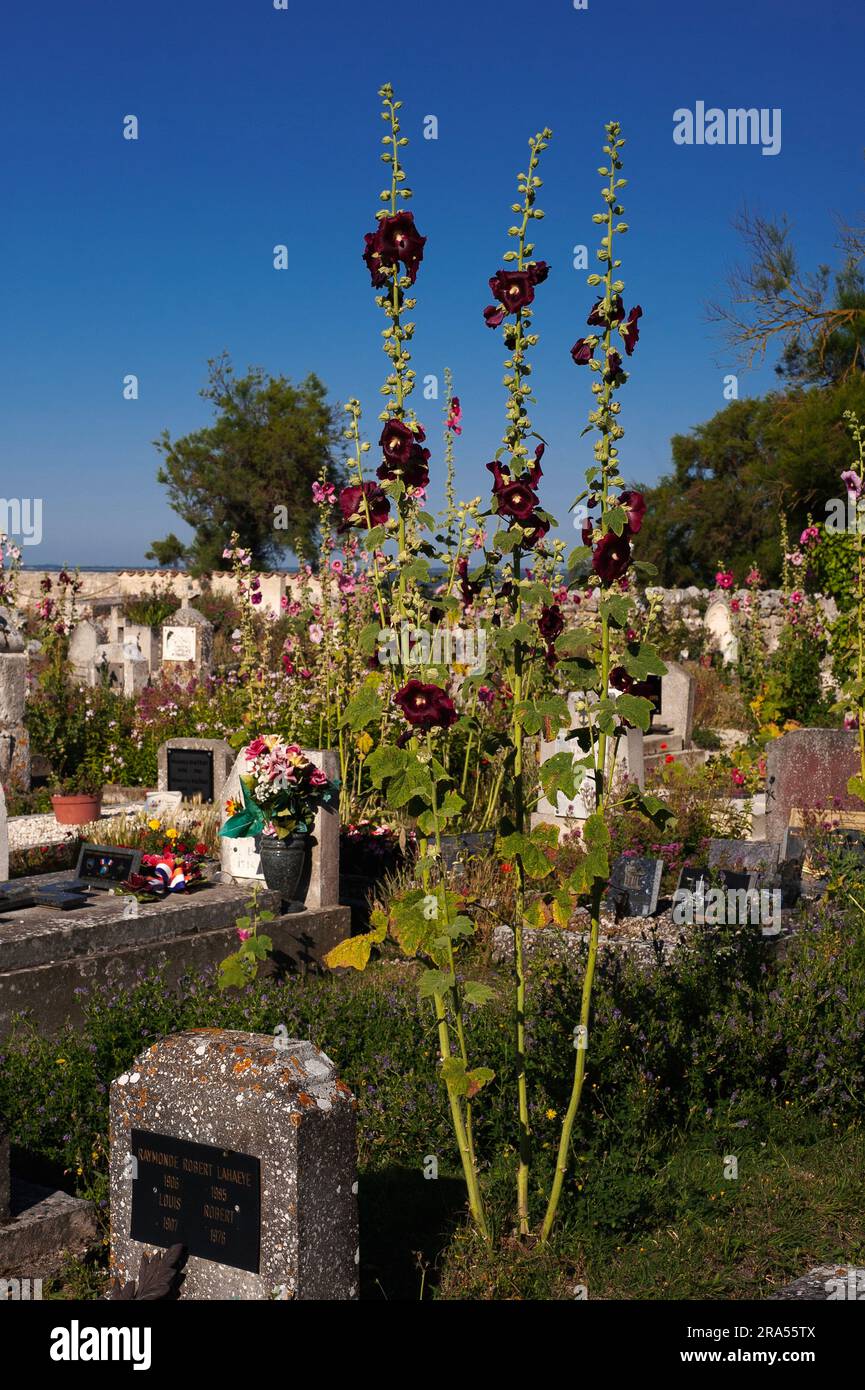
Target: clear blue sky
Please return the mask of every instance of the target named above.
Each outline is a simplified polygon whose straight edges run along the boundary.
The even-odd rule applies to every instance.
[[[516,171],[524,166],[527,135],[548,123],[555,136],[545,162],[537,252],[553,269],[538,298],[535,422],[549,440],[544,504],[562,516],[576,489],[591,445],[579,438],[588,402],[588,376],[571,365],[568,349],[583,330],[591,293],[572,264],[573,245],[592,242],[603,122],[616,117],[625,126],[628,234],[623,243],[626,302],[643,304],[642,335],[623,400],[625,472],[650,482],[669,466],[669,439],[722,407],[722,375],[733,368],[703,312],[739,253],[731,219],[744,202],[766,213],[789,212],[804,264],[834,259],[835,214],[855,215],[862,205],[864,7],[860,0],[702,0],[592,0],[582,13],[568,0],[454,0],[379,6],[336,0],[275,10],[271,0],[90,0],[81,5],[42,0],[6,10],[0,111],[3,163],[0,495],[44,498],[44,541],[26,549],[27,563],[138,564],[151,540],[181,527],[157,482],[153,440],[164,426],[175,436],[206,423],[209,409],[198,396],[208,358],[227,348],[240,370],[252,362],[295,379],[314,369],[337,400],[360,396],[372,432],[384,367],[378,314],[359,253],[382,186],[377,86],[390,79],[402,97],[407,166],[418,227],[429,238],[420,274],[414,361],[419,377],[451,365],[466,417],[458,457],[461,496],[483,491],[502,426],[501,339],[483,325],[488,278],[502,262]],[[758,147],[681,147],[672,143],[674,109],[706,106],[782,108],[782,152],[765,158]],[[439,461],[439,407],[416,399]],[[739,378],[741,395],[764,391],[774,379],[769,368]],[[122,139],[122,119],[131,112],[141,121],[138,142]],[[272,269],[272,247],[288,245],[291,270]],[[138,374],[140,399],[123,401],[122,378]],[[421,138],[427,114],[439,118],[438,141]]]

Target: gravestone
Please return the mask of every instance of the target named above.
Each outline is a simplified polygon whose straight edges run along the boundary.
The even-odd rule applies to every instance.
[[[313,826],[304,905],[311,910],[338,905],[339,900],[339,818],[337,810],[318,809]],[[234,883],[252,880],[263,881],[257,837],[229,838],[220,836],[221,869]],[[240,776],[249,769],[242,749],[222,790],[222,824],[228,819],[226,803],[229,799],[240,802],[242,798]],[[304,755],[332,781],[338,779],[340,770],[338,754],[331,750],[304,750]]]
[[[776,843],[743,841],[735,839],[710,839],[709,844],[708,861],[709,869],[726,868],[742,872],[757,873],[763,878],[770,878],[777,873],[779,867],[780,845]]]
[[[149,1047],[110,1087],[111,1270],[120,1282],[137,1278],[140,1258],[179,1243],[190,1252],[179,1294],[180,1300],[344,1300],[358,1297],[358,1238],[355,1121],[356,1102],[328,1057],[307,1041],[289,1039],[285,1029],[273,1036],[206,1028],[170,1036]]]
[[[24,641],[19,632],[11,611],[0,607],[0,780],[6,786],[28,791],[30,786],[30,742],[24,719],[27,685],[27,655]]]
[[[705,627],[710,636],[713,646],[721,655],[725,666],[735,663],[738,657],[738,641],[733,630],[731,611],[726,601],[717,599],[709,604],[704,621]]]
[[[0,782],[0,883],[5,883],[9,876],[9,842],[7,809],[4,788]]]
[[[606,893],[607,905],[623,915],[634,917],[650,917],[657,907],[663,868],[663,860],[630,855],[621,855],[612,864],[609,886]]]
[[[586,820],[596,809],[595,775],[591,770],[576,768],[577,795],[570,799],[561,792],[557,793],[555,804],[542,794],[533,817],[533,823],[567,819]],[[627,729],[618,741],[613,782],[619,783],[626,778],[635,781],[642,791],[645,785],[642,729]],[[561,735],[552,741],[542,740],[540,746],[540,763],[559,753],[566,752],[579,760],[584,754],[577,740]]]
[[[96,650],[103,642],[102,633],[91,619],[83,619],[77,623],[69,639],[68,657],[74,676],[90,687],[96,682]]]
[[[807,812],[863,811],[862,802],[847,793],[847,778],[859,772],[857,733],[853,730],[805,728],[792,731],[768,742],[766,755],[767,839],[779,842],[790,823],[794,808]]]
[[[235,752],[226,741],[217,739],[177,738],[165,741],[158,750],[158,790],[163,791],[180,791],[185,798],[190,800],[199,795],[204,803],[222,804],[225,798],[224,790],[236,757]]]
[[[212,665],[213,625],[200,611],[192,607],[184,605],[173,614],[169,622],[163,625],[161,631],[161,654],[162,668],[167,674],[176,676],[203,675],[209,673]]]
[[[666,673],[661,679],[661,711],[659,723],[669,730],[672,735],[682,739],[682,745],[685,749],[690,746],[694,720],[694,709],[696,685],[693,677],[682,667],[676,663],[668,660]]]
[[[686,866],[682,869],[674,895],[674,920],[676,911],[686,896],[690,896],[694,923],[704,925],[708,912],[711,925],[718,924],[718,907],[716,896],[720,890],[724,898],[723,912],[719,917],[729,925],[747,926],[759,916],[761,907],[758,876],[754,873],[726,868],[700,869]]]

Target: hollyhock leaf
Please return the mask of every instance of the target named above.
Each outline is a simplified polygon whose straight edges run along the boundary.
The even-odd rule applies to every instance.
[[[514,707],[514,714],[525,733],[531,736],[540,732],[543,725],[543,720],[532,701],[522,701]]]
[[[552,916],[555,923],[562,927],[566,927],[570,924],[573,906],[571,896],[566,889],[560,889],[552,895],[551,902]]]
[[[535,701],[535,707],[541,715],[562,726],[570,725],[570,713],[566,699],[562,696],[549,696]]]
[[[568,571],[575,569],[585,561],[589,559],[592,553],[592,548],[588,545],[582,545],[573,549],[568,557],[567,564]]]
[[[519,855],[526,873],[531,878],[543,878],[552,871],[552,864],[539,846],[527,835],[515,832],[500,841],[498,849],[499,857],[507,863]]]
[[[369,530],[361,540],[365,550],[372,551],[381,546],[386,538],[386,528],[382,525],[377,525]]]
[[[617,536],[621,536],[625,528],[628,514],[624,508],[620,507],[614,507],[602,513],[601,524],[605,530],[612,530]]]
[[[522,582],[522,591],[524,599],[531,604],[545,603],[546,604],[552,604],[553,600],[553,595],[551,590],[548,585],[540,582]]]
[[[493,541],[494,548],[504,553],[511,553],[522,540],[522,531],[518,528],[512,528],[508,530],[500,530],[495,533]]]
[[[443,995],[453,988],[455,981],[454,974],[441,970],[427,970],[419,977],[418,990],[420,998],[427,998],[437,995]],[[464,1074],[465,1065],[460,1059],[446,1059],[459,1064]]]
[[[463,915],[458,915],[447,929],[447,934],[450,939],[455,940],[472,936],[475,930],[475,926],[471,919]]]
[[[440,815],[448,818],[458,814],[462,811],[466,804],[464,798],[455,791],[452,790],[447,792],[439,808]]]
[[[621,694],[615,702],[616,711],[630,723],[646,732],[649,727],[654,709],[653,702],[640,696]]]
[[[417,796],[427,805],[431,804],[433,792],[433,783],[428,769],[417,762],[409,761],[405,768],[392,779],[389,785],[387,795],[388,805],[396,810],[404,805]]]
[[[371,656],[376,652],[381,634],[382,629],[380,623],[374,622],[366,625],[362,630],[358,642],[360,652],[366,656]]]
[[[466,981],[462,987],[462,994],[466,1003],[479,1006],[491,1001],[495,998],[495,989],[481,982],[475,981]]]
[[[450,1092],[463,1096],[467,1095],[468,1089],[467,1071],[465,1062],[460,1058],[450,1056],[441,1061],[441,1073],[442,1079]]]
[[[596,641],[598,634],[587,628],[576,628],[565,631],[556,641],[556,650],[560,657],[577,656],[584,656]]]
[[[429,581],[429,566],[428,561],[420,557],[415,557],[410,563],[402,568],[401,572],[407,580],[413,580],[422,583]]]
[[[377,925],[371,931],[348,938],[339,943],[324,956],[324,963],[331,969],[347,967],[362,971],[369,962],[372,946],[381,942],[386,937],[386,923]]]
[[[647,578],[651,578],[657,576],[658,570],[656,566],[650,562],[639,560],[634,560],[631,565],[635,572]]]
[[[623,654],[621,663],[628,675],[639,681],[645,680],[648,676],[653,675],[664,676],[667,672],[667,668],[652,645],[647,643],[633,643],[628,645]]]
[[[565,750],[545,760],[540,767],[540,781],[547,799],[553,801],[557,793],[562,792],[569,800],[576,796],[574,760],[573,755]]]
[[[387,779],[402,771],[411,756],[408,752],[393,745],[380,745],[366,759],[365,766],[375,788],[379,790]]]
[[[628,625],[630,606],[629,600],[625,596],[616,594],[610,594],[601,600],[599,607],[601,616],[609,619],[615,626],[624,627]]]
[[[852,775],[848,781],[847,786],[847,791],[849,795],[854,796],[865,802],[865,779],[860,775]]]
[[[595,718],[595,725],[599,732],[610,735],[615,732],[617,722],[616,715],[617,702],[603,697],[593,707]]]
[[[377,678],[375,684],[366,683],[349,702],[340,721],[340,727],[349,727],[353,733],[358,733],[371,724],[379,722],[384,711],[384,702],[377,692]]]
[[[569,884],[576,893],[589,892],[596,880],[608,881],[609,875],[609,865],[608,852],[610,841],[610,836],[600,813],[594,813],[584,822],[582,838],[585,853],[570,878]]]
[[[467,1088],[465,1097],[470,1100],[487,1084],[495,1078],[495,1071],[485,1067],[476,1067],[466,1073]]]
[[[534,631],[530,624],[526,622],[519,622],[512,625],[510,630],[515,640],[525,643],[531,642],[534,637]]]

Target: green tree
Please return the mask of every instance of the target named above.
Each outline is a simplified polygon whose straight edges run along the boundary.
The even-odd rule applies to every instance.
[[[284,377],[273,378],[253,366],[243,378],[236,378],[227,353],[208,362],[209,378],[200,395],[215,406],[214,424],[172,441],[166,429],[154,445],[164,455],[157,477],[167,487],[172,508],[194,531],[194,539],[186,546],[174,534],[154,543],[147,556],[167,565],[183,561],[194,572],[228,568],[223,552],[236,531],[243,546],[251,551],[253,567],[277,563],[297,540],[306,553],[313,549],[319,511],[309,501],[312,483],[323,476],[338,485],[342,480],[342,425],[337,409],[327,402],[325,386],[311,373],[297,387]]]
[[[732,402],[708,421],[672,439],[673,469],[653,487],[642,487],[649,508],[635,548],[636,556],[658,567],[658,583],[668,586],[712,585],[720,561],[729,566],[740,584],[754,562],[770,583],[780,577],[779,515],[787,514],[791,539],[794,543],[812,513],[816,521],[824,520],[827,500],[844,495],[839,473],[849,465],[849,445],[842,418],[844,410],[865,408],[865,378],[857,374],[828,389],[796,390]]]

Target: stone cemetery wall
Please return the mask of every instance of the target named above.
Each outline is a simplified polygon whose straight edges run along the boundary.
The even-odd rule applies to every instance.
[[[171,1036],[153,1045],[110,1087],[111,1265],[116,1279],[136,1279],[141,1258],[181,1243],[189,1253],[179,1297],[188,1300],[272,1299],[341,1300],[358,1298],[358,1241],[355,1100],[328,1057],[308,1041],[207,1028]]]

